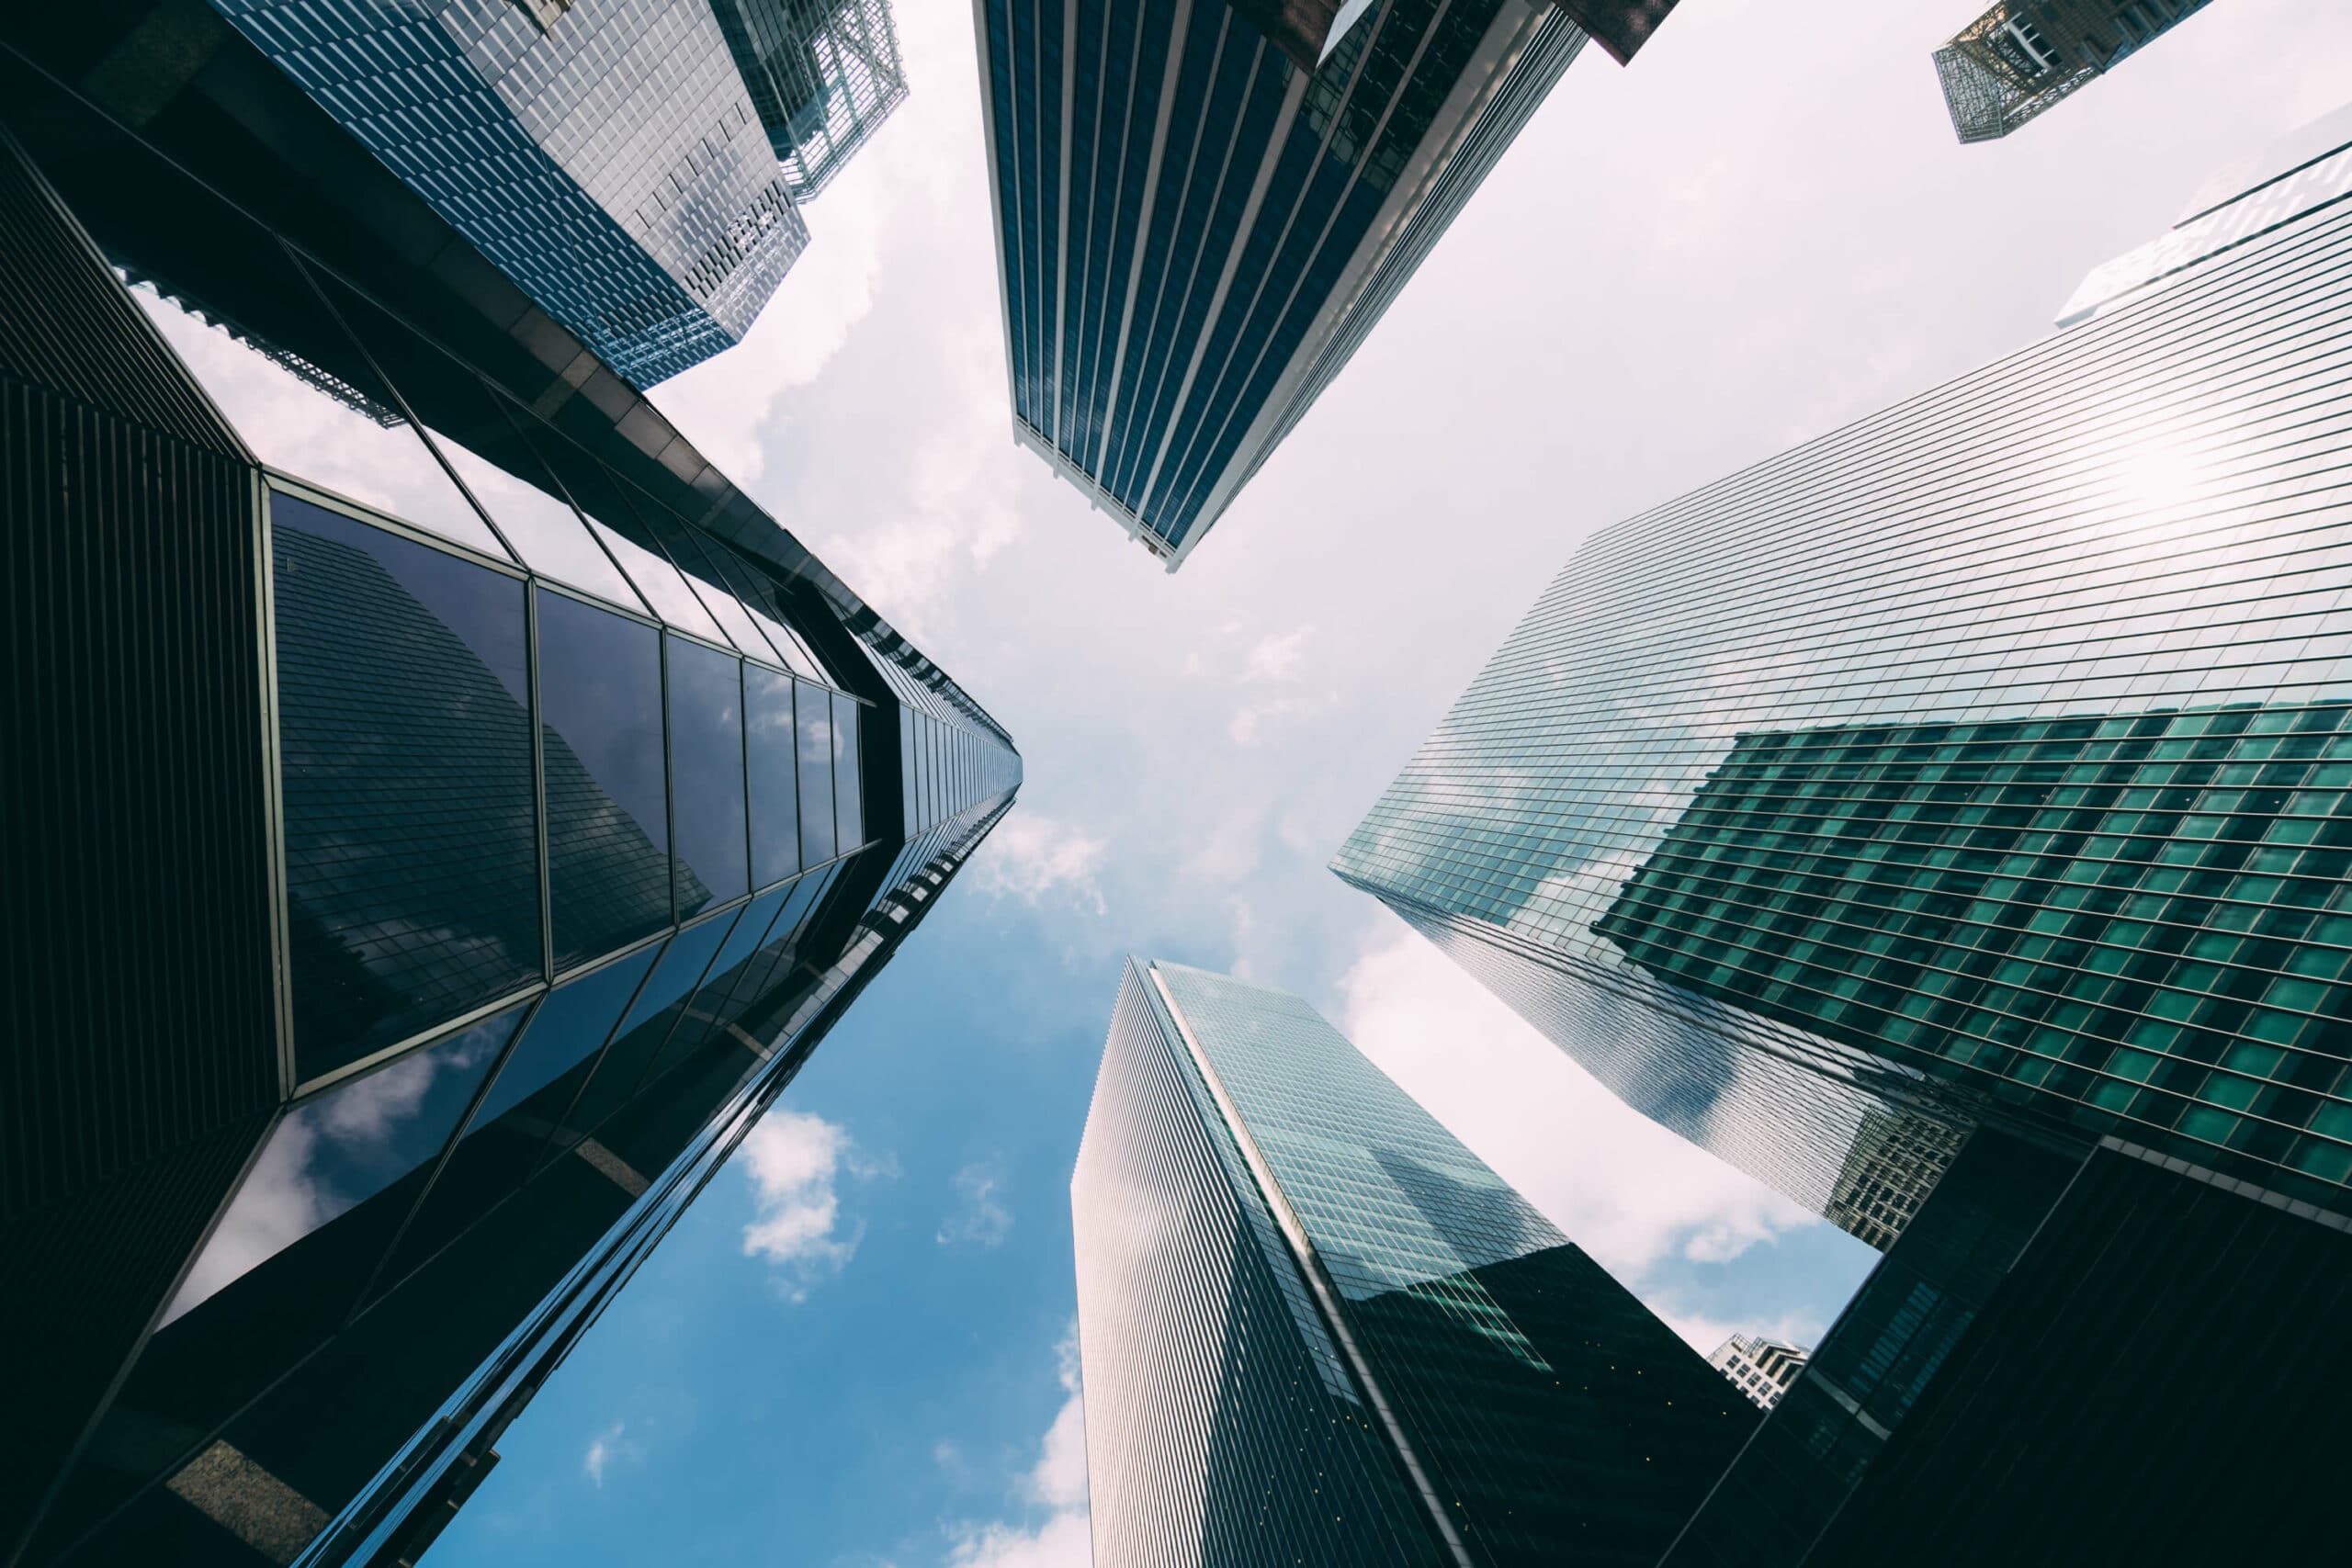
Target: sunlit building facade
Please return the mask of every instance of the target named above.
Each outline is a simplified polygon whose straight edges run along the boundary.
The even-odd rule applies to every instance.
[[[2112,1134],[2327,1209],[2352,1207],[2352,1094],[2341,1043],[2352,1019],[2352,525],[2335,357],[2352,158],[2338,154],[2284,180],[2258,170],[2205,217],[2094,276],[2060,333],[1986,368],[1596,535],[1569,563],[1339,852],[1333,868],[1421,930],[1640,1111],[1884,1247],[1971,1126],[1995,1116],[2092,1141]]]
[[[12,1461],[0,1482],[0,1562],[245,1565],[411,1562],[496,1460],[496,1438],[937,898],[1019,787],[1020,757],[988,713],[721,475],[619,378],[235,34],[200,79],[112,74],[97,102],[60,85],[60,67],[123,50],[104,14],[0,31],[0,441],[11,479],[6,589],[15,628],[7,861],[21,904],[43,911],[6,987],[13,1088],[0,1106],[0,1257],[12,1281],[0,1318],[11,1356]],[[350,178],[288,209],[279,193],[339,147]]]
[[[1107,1568],[1141,1564],[1651,1562],[1757,1421],[1748,1402],[1304,1002],[1283,992],[1165,963],[1132,960],[1125,968],[1072,1186],[1094,1561]]]
[[[1707,1357],[1708,1363],[1724,1375],[1743,1394],[1761,1409],[1770,1410],[1804,1368],[1810,1353],[1804,1348],[1766,1336],[1733,1335]]]
[[[1587,35],[1555,6],[1521,0],[1378,0],[1371,6],[1250,7],[1253,15],[1322,13],[1311,43],[1320,63],[1305,66],[1226,0],[1047,6],[1028,0],[975,0],[1014,435],[1174,570],[1351,355],[1583,44]]]
[[[808,243],[808,230],[707,0],[446,0],[421,6],[384,6],[370,0],[211,0],[214,6],[554,319],[635,387],[647,388],[740,341]]]

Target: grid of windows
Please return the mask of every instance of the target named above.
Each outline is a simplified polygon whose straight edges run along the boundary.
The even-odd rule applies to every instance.
[[[575,0],[544,24],[510,0],[453,0],[428,9],[352,0],[212,0],[220,11],[531,297],[634,385],[646,388],[739,341],[807,243],[808,235],[710,9],[697,0]]]
[[[1180,560],[1346,358],[1584,39],[1554,8],[1513,0],[1385,0],[1355,23],[1315,73],[1303,73],[1246,20],[1216,0],[1148,0],[1138,6],[978,0],[1016,435],[1044,453],[1157,553]]]
[[[2345,1203],[2342,1104],[2342,710],[2352,694],[2352,525],[2347,527],[2343,314],[2352,293],[2352,219],[2327,206],[2177,275],[1992,367],[1600,533],[1570,562],[1334,859],[1342,877],[1386,899],[1640,1108],[1817,1209],[1826,1207],[1871,1108],[1967,1123],[2003,1104],[2089,1130],[2112,1128],[2322,1203]]]
[[[909,90],[889,5],[884,0],[716,0],[712,7],[796,201],[809,200],[838,173],[906,96]]]

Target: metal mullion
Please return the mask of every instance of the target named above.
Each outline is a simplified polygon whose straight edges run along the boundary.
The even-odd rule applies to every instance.
[[[543,592],[557,594],[650,628],[658,632],[668,629],[667,624],[641,610],[633,610],[603,598],[589,591],[577,588],[552,579],[533,574],[531,580],[535,587]]]
[[[527,579],[532,575],[527,569],[435,533],[266,464],[263,468],[268,487],[403,538],[515,579]]]
[[[665,629],[660,644],[662,739],[665,799],[665,849],[668,864],[668,883],[669,927],[673,932],[681,928],[677,898],[677,865],[675,786],[671,713],[670,649],[668,637],[675,632]]]
[[[526,622],[527,695],[530,727],[537,863],[542,942],[542,978],[552,987],[555,970],[552,928],[550,816],[545,779],[543,708],[540,683],[540,655],[538,633],[538,597],[536,588],[526,592]]]
[[[531,999],[551,988],[543,978],[498,996],[342,1066],[297,1084],[290,1103],[307,1102],[327,1089],[362,1075],[375,1067],[472,1027],[505,1009]]]
[[[292,1097],[298,1081],[293,1018],[290,938],[290,882],[286,844],[283,753],[276,642],[274,547],[267,472],[257,467],[250,471],[249,491],[255,512],[251,534],[255,548],[254,566],[258,623],[256,629],[261,715],[263,799],[267,864],[265,879],[268,890],[272,977],[271,985],[277,1071],[277,1097],[281,1102]]]

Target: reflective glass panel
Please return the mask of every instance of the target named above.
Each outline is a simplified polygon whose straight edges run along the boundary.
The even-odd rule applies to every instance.
[[[676,849],[675,894],[681,919],[749,891],[741,660],[673,636],[668,639],[669,718]]]
[[[335,359],[332,371],[254,335],[242,342],[141,287],[132,295],[261,461],[303,480],[503,559],[507,554],[407,420],[397,400],[323,309],[301,312],[317,338],[303,344],[321,359]],[[289,299],[312,299],[307,285],[289,265],[279,285]],[[344,351],[335,356],[321,342]]]
[[[684,576],[706,609],[719,621],[735,646],[759,658],[780,663],[780,660],[728,585],[722,571],[714,565],[704,541],[673,514],[650,499],[638,496],[638,511],[666,554]]]
[[[551,488],[553,483],[485,388],[480,395],[479,419],[451,434],[430,423],[427,429],[461,479],[527,564],[539,572],[639,611],[645,608],[568,502]]]
[[[543,973],[521,581],[282,493],[272,496],[274,586],[292,987],[298,1074],[307,1080],[539,978]]]
[[[793,681],[755,665],[746,665],[745,675],[752,880],[754,886],[764,886],[799,870],[799,836],[797,810],[797,754],[794,736]]]
[[[735,924],[741,909],[725,912],[684,930],[671,941],[661,960],[640,991],[557,1136],[564,1143],[591,1131],[632,1094],[646,1065],[657,1055],[684,1011],[689,996],[701,982],[711,961]]]
[[[542,589],[538,595],[539,676],[554,943],[558,971],[628,943],[669,924],[672,917],[662,734],[660,633],[650,626]]]
[[[721,1024],[733,1021],[733,999],[781,907],[786,903],[791,889],[781,886],[753,901],[737,921],[731,934],[718,953],[670,1039],[645,1073],[648,1080],[659,1076],[704,1043]]]
[[[291,1111],[278,1123],[164,1317],[168,1325],[260,1264],[358,1207],[438,1156],[526,1009],[518,1007],[328,1090]],[[356,1292],[362,1280],[350,1278],[346,1288]],[[362,1266],[372,1267],[376,1254],[369,1252]]]
[[[802,863],[813,865],[829,859],[836,852],[832,806],[833,774],[831,749],[831,693],[806,682],[797,683],[797,724],[799,739],[800,817]]]
[[[832,701],[836,818],[838,843],[843,852],[862,843],[865,837],[863,819],[859,744],[860,705],[852,697],[835,693]]]

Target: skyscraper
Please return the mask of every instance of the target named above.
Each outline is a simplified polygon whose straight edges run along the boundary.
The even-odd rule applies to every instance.
[[[1762,1409],[1770,1410],[1806,1365],[1810,1353],[1802,1348],[1769,1337],[1734,1334],[1707,1357],[1708,1363],[1723,1373],[1747,1397]]]
[[[1295,59],[1222,0],[1159,0],[1137,6],[975,0],[1015,439],[1039,454],[1173,570],[1339,371],[1580,48],[1586,36],[1560,9],[1526,0],[1250,7],[1250,15],[1319,16]],[[1595,6],[1595,11],[1659,14],[1662,6]]]
[[[1733,1388],[1303,1002],[1282,992],[1170,964],[1131,960],[1125,968],[1072,1185],[1094,1559],[1105,1568],[1135,1563],[1650,1563],[1757,1419]]]
[[[2352,1004],[2352,627],[2346,621],[2352,413],[2335,394],[2352,152],[2316,157],[2304,136],[2166,239],[2093,275],[2058,333],[1988,367],[1596,535],[1569,563],[1339,852],[1333,868],[1424,931],[1633,1105],[1883,1247],[1971,1126],[1996,1118],[2081,1142],[2113,1136],[2334,1211],[2352,1209],[2352,1095],[2341,1047]]]
[[[797,202],[810,199],[833,177],[907,96],[908,85],[888,0],[712,0],[712,7]]]
[[[12,728],[0,754],[17,931],[6,989],[9,1091],[0,1098],[0,1336],[10,1347],[11,1461],[0,1478],[0,1562],[225,1564],[410,1561],[495,1461],[498,1436],[929,908],[1019,787],[1019,755],[986,711],[719,473],[618,377],[237,34],[219,32],[203,72],[174,73],[143,13],[85,6],[0,22],[0,372]]]
[[[808,243],[808,231],[707,0],[440,0],[392,7],[364,0],[210,0],[215,9],[296,81],[545,310],[636,388],[650,387],[740,340]]]
[[[1956,132],[1963,143],[2002,138],[2049,109],[2206,5],[2209,0],[2000,0],[1934,53],[1934,62]]]

